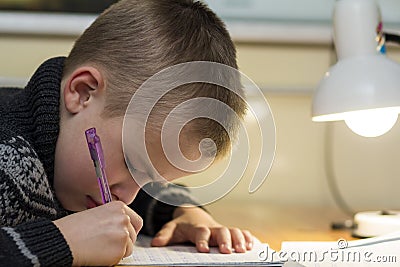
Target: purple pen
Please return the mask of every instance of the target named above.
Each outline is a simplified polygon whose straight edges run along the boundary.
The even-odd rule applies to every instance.
[[[91,157],[93,161],[95,168],[101,195],[102,197],[103,204],[113,201],[112,200],[111,194],[106,175],[105,168],[105,162],[102,148],[99,136],[96,133],[96,128],[91,128],[85,131],[85,133],[87,142]]]

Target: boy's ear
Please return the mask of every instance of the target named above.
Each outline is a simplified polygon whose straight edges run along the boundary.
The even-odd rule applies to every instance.
[[[103,93],[104,89],[104,78],[101,72],[97,69],[93,67],[87,66],[83,66],[76,69],[69,77],[65,85],[63,94],[64,98],[64,103],[66,110],[70,113],[75,114],[79,112],[88,105],[94,96]]]

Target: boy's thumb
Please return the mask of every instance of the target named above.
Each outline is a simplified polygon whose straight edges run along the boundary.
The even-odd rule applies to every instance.
[[[167,246],[171,241],[176,227],[175,224],[170,224],[166,223],[162,228],[155,236],[152,240],[151,245],[157,247],[163,246]]]

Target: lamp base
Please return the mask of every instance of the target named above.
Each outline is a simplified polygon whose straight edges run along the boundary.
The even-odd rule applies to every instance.
[[[400,211],[390,210],[384,210],[380,211],[375,211],[361,212],[357,213],[354,217],[354,221],[355,227],[353,231],[353,236],[360,237],[372,237],[389,233],[397,231],[400,231]]]

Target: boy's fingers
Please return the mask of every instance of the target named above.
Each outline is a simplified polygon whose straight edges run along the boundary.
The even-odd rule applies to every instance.
[[[209,228],[207,227],[196,227],[195,230],[195,238],[194,242],[198,251],[201,252],[205,253],[209,252],[209,241],[211,236],[211,232]]]
[[[125,214],[126,214],[129,216],[131,224],[134,227],[136,234],[139,232],[143,225],[143,219],[136,213],[133,210],[126,206],[126,207],[124,210]]]
[[[246,243],[245,238],[241,230],[236,228],[233,228],[231,229],[230,230],[232,242],[232,245],[235,250],[235,252],[239,253],[243,253],[246,252],[246,248],[245,243]]]
[[[220,253],[227,254],[233,253],[232,252],[232,241],[230,232],[228,228],[224,227],[220,227],[218,228],[214,228],[212,233],[213,237],[217,242],[219,249]]]
[[[125,257],[127,257],[131,255],[133,251],[134,243],[134,242],[131,238],[129,231],[127,231],[128,238],[126,246],[126,250],[124,256]]]
[[[129,225],[126,230],[126,232],[127,232],[129,236],[128,235],[129,239],[128,242],[132,243],[133,245],[136,241],[137,237],[137,232],[136,234],[135,230],[132,225]]]
[[[253,248],[254,242],[254,238],[252,234],[251,235],[250,231],[246,230],[242,230],[242,232],[244,236],[246,244],[246,248],[247,250],[251,250]]]
[[[156,235],[152,240],[151,245],[154,246],[158,247],[161,246],[165,246],[169,244],[174,240],[172,240],[173,238],[174,232],[176,228],[176,224],[168,223],[167,222],[162,228]]]

